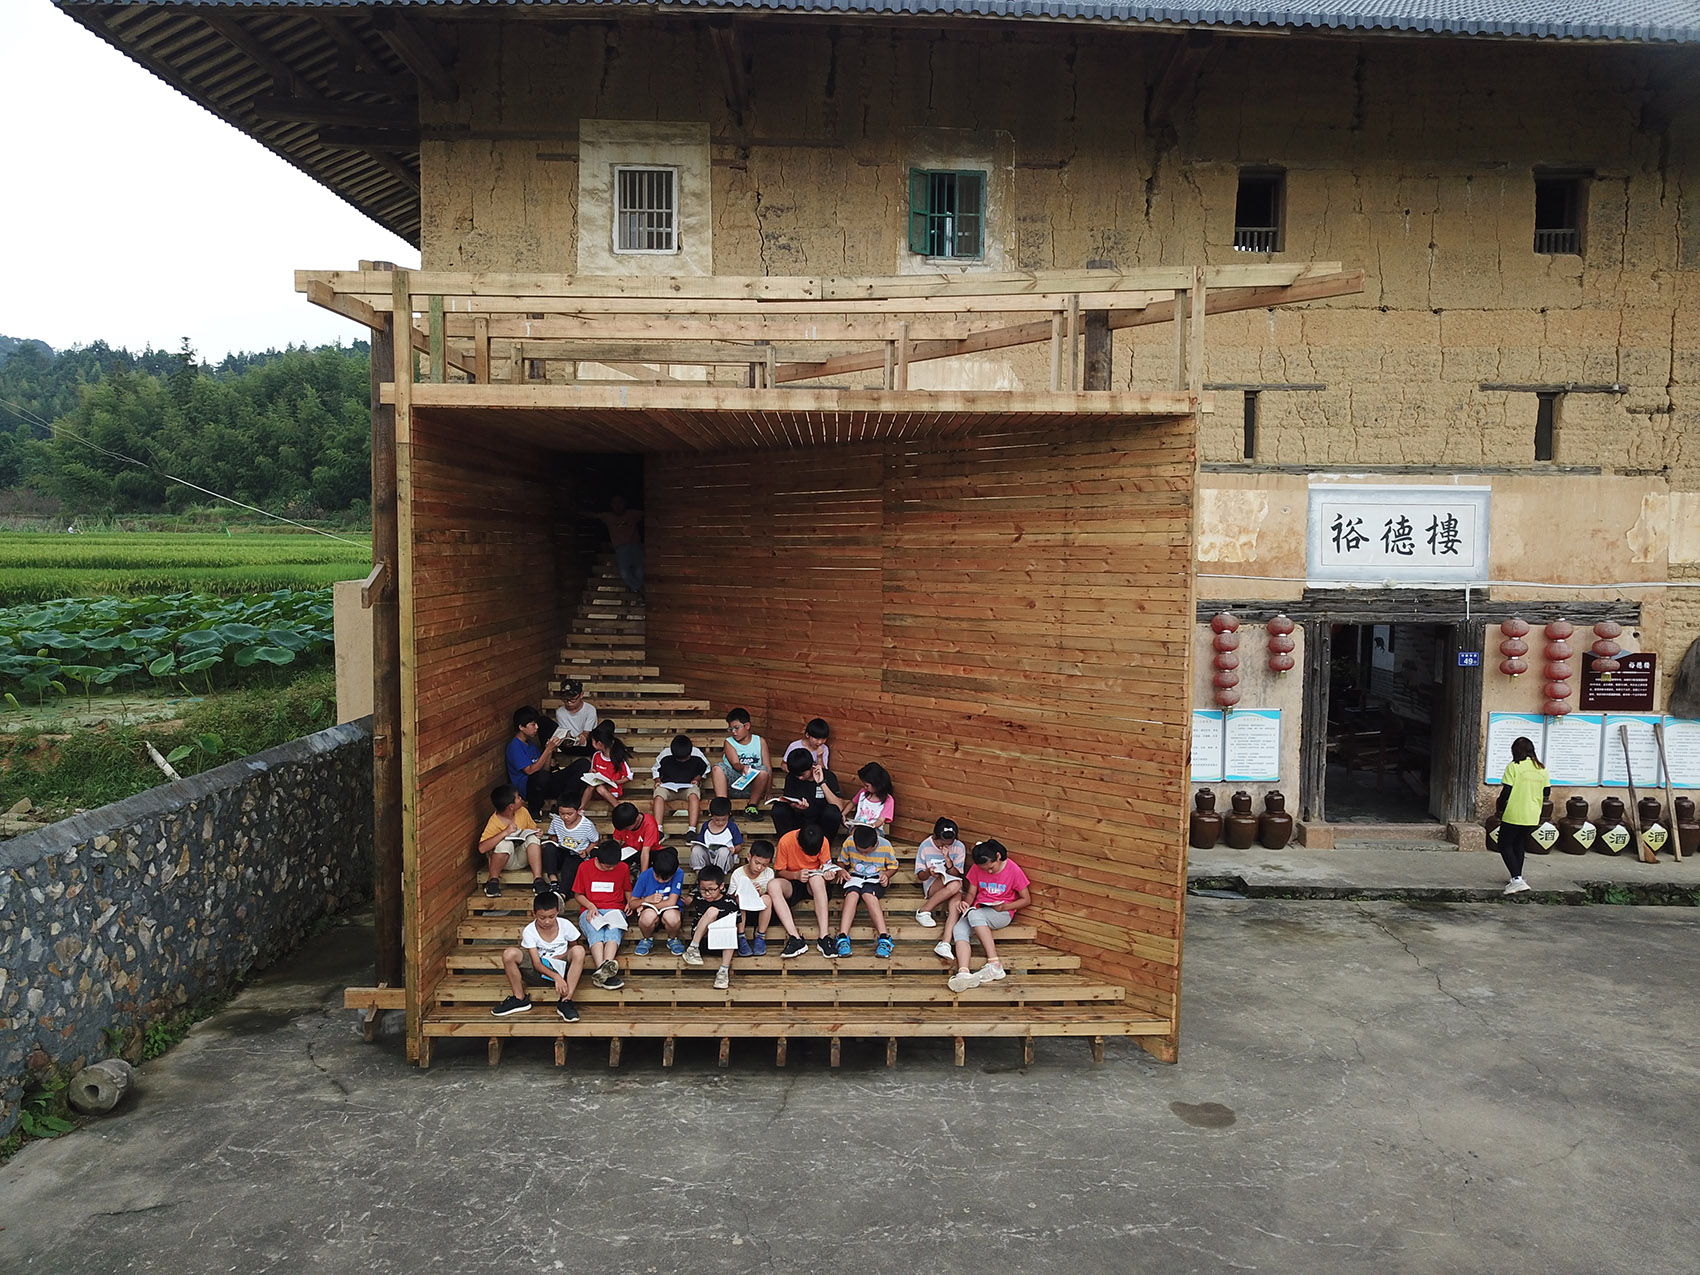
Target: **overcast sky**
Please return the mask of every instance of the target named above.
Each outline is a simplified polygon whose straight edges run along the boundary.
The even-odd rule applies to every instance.
[[[56,349],[103,339],[116,346],[174,348],[187,335],[204,359],[215,361],[230,351],[354,339],[365,331],[308,303],[293,291],[293,269],[352,267],[362,258],[418,265],[418,252],[247,137],[199,107],[42,0],[0,0],[0,237],[7,261],[0,285],[0,335],[44,340]]]

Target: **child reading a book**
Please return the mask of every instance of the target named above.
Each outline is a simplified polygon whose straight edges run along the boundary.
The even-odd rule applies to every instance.
[[[892,955],[893,941],[887,929],[882,902],[887,884],[899,865],[890,845],[872,825],[858,824],[840,851],[846,871],[842,882],[843,902],[836,951],[838,957],[852,956],[852,947],[849,935],[859,902],[865,906],[876,932],[875,956],[886,960]]]
[[[530,980],[543,985],[553,984],[558,994],[557,1014],[565,1022],[576,1022],[581,1017],[573,999],[583,969],[585,950],[579,943],[580,933],[571,922],[559,917],[560,898],[552,891],[542,891],[533,898],[531,922],[523,928],[518,945],[504,948],[501,961],[512,993],[492,1010],[493,1016],[504,1017],[529,1011],[533,1003],[525,988],[525,981]],[[522,962],[529,962],[529,968],[522,971]]]
[[[749,861],[735,868],[729,877],[728,890],[736,899],[743,914],[744,933],[739,937],[738,954],[742,956],[765,955],[767,950],[765,934],[773,914],[772,902],[768,895],[768,887],[774,878],[773,862],[775,851],[773,843],[763,838],[750,841]]]
[[[632,753],[617,736],[614,722],[610,720],[601,721],[590,736],[594,750],[589,771],[583,774],[582,779],[589,787],[588,800],[600,799],[612,807],[620,803],[622,786],[633,778],[629,759]]]
[[[634,864],[634,873],[648,869],[653,851],[661,844],[661,833],[654,818],[649,813],[640,813],[635,805],[629,802],[621,802],[613,808],[610,818],[613,829],[612,837],[621,847],[622,857]]]
[[[782,958],[794,958],[806,950],[793,916],[793,903],[800,905],[804,898],[812,898],[819,929],[818,949],[823,957],[837,957],[837,944],[829,937],[830,913],[827,885],[842,873],[831,861],[830,841],[826,830],[816,823],[808,823],[778,839],[775,855],[775,878],[767,888],[774,912],[788,936],[781,953]]]
[[[543,840],[542,853],[544,876],[553,883],[565,885],[564,893],[570,893],[578,869],[600,837],[595,825],[584,811],[585,791],[583,785],[572,785],[561,795]]]
[[[780,837],[810,822],[821,823],[829,817],[836,824],[842,820],[842,812],[846,804],[839,794],[834,778],[820,766],[806,748],[794,748],[784,758],[785,776],[781,795],[769,801],[776,832]]]
[[[730,921],[732,926],[713,985],[717,989],[728,989],[732,961],[736,951],[736,928],[739,909],[737,901],[725,889],[726,876],[719,868],[709,864],[698,873],[695,906],[696,920],[690,944],[684,949],[683,960],[686,965],[697,966],[703,964],[701,948],[709,939],[711,927]]]
[[[1008,926],[1016,913],[1030,904],[1029,880],[1021,868],[1010,859],[1004,846],[994,839],[975,844],[970,854],[973,864],[967,874],[966,896],[952,904],[951,919],[957,972],[947,981],[951,991],[959,992],[1005,978],[1006,973],[997,954],[993,932]],[[980,940],[987,959],[981,970],[970,973],[971,935]],[[935,950],[949,959],[950,945],[942,941]]]
[[[694,747],[689,737],[679,733],[672,740],[667,750],[659,755],[652,769],[654,783],[653,814],[658,826],[664,823],[667,810],[682,801],[686,804],[689,829],[694,832],[699,825],[700,783],[709,770],[709,763],[701,750]]]
[[[499,898],[502,892],[500,875],[513,854],[523,852],[533,873],[535,889],[542,890],[549,884],[543,878],[539,833],[537,828],[516,787],[511,784],[501,784],[490,791],[489,798],[494,811],[485,824],[477,849],[486,859],[488,876],[484,888],[485,896]]]
[[[744,843],[743,834],[731,816],[732,804],[728,797],[715,797],[710,800],[708,821],[691,834],[690,868],[696,871],[711,863],[729,873],[737,862],[737,851]]]
[[[596,707],[585,700],[582,682],[570,680],[563,684],[561,692],[562,702],[555,710],[556,729],[553,736],[558,742],[557,752],[564,754],[582,756],[591,753],[590,735],[599,723]]]
[[[851,802],[846,821],[852,825],[862,824],[874,827],[883,835],[888,834],[895,810],[893,788],[889,773],[876,761],[864,765],[856,774],[862,786]]]
[[[765,741],[753,732],[750,714],[743,707],[734,707],[725,715],[729,733],[723,744],[723,756],[715,764],[712,772],[716,796],[730,796],[734,793],[746,801],[745,816],[753,818],[762,814],[761,804],[767,795],[771,779],[771,766]]]
[[[915,875],[923,890],[923,908],[916,913],[916,921],[925,928],[933,928],[939,925],[933,913],[941,909],[948,909],[950,903],[960,897],[968,847],[960,840],[957,822],[947,817],[940,817],[935,823],[932,835],[920,843],[914,865]]]
[[[640,937],[635,947],[636,956],[648,955],[652,948],[656,929],[663,928],[671,953],[681,955],[686,948],[679,936],[683,921],[681,902],[685,877],[679,866],[677,852],[663,845],[654,851],[650,866],[642,871],[632,891]]]
[[[802,735],[786,747],[781,756],[788,757],[795,749],[802,748],[810,752],[816,763],[824,770],[830,768],[830,726],[824,719],[816,717],[807,721]]]
[[[627,865],[621,860],[621,844],[609,837],[598,843],[594,857],[580,866],[574,885],[574,893],[580,906],[578,925],[582,932],[595,970],[591,979],[596,986],[612,990],[623,986],[616,957],[626,926],[626,915],[631,903],[632,880]]]

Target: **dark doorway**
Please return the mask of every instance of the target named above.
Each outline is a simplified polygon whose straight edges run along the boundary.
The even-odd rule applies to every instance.
[[[1443,806],[1439,787],[1442,768],[1437,763],[1446,715],[1446,675],[1451,653],[1449,628],[1443,625],[1390,622],[1383,624],[1339,624],[1332,626],[1327,713],[1325,810],[1328,821],[1339,823],[1429,823]]]

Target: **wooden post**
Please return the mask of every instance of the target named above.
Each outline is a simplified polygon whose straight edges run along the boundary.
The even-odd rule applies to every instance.
[[[1050,387],[1053,392],[1060,392],[1062,385],[1063,334],[1064,311],[1058,310],[1052,314],[1051,324],[1050,373]]]
[[[1095,1064],[1102,1064],[1104,1060],[1104,1036],[1093,1036],[1091,1040],[1092,1059]]]
[[[373,643],[373,688],[374,914],[376,981],[380,986],[404,987],[407,976],[403,952],[401,727],[398,583],[397,461],[394,406],[381,403],[381,386],[394,375],[396,315],[379,316],[383,326],[371,330],[370,356],[372,560],[387,567],[372,607]],[[374,269],[394,269],[391,263],[377,262]],[[407,314],[398,321],[411,325]]]
[[[954,1036],[953,1041],[954,1064],[960,1068],[965,1065],[965,1038],[961,1036]]]
[[[560,1036],[555,1039],[554,1052],[554,1061],[557,1068],[565,1065],[567,1057],[567,1037]]]
[[[477,315],[474,320],[474,373],[475,381],[480,384],[489,384],[491,376],[491,360],[490,353],[489,320],[486,315]]]
[[[673,1067],[675,1060],[676,1037],[668,1036],[663,1040],[662,1063],[663,1067]]]
[[[909,336],[909,325],[907,321],[899,322],[894,388],[898,390],[908,390]]]
[[[493,1067],[499,1064],[501,1057],[503,1045],[503,1037],[489,1037],[487,1044],[487,1061],[489,1066]]]
[[[730,1037],[720,1037],[718,1063],[719,1067],[724,1068],[729,1066],[730,1053],[732,1041]]]
[[[1202,394],[1205,345],[1205,322],[1207,303],[1204,268],[1200,266],[1194,266],[1194,281],[1189,298],[1189,310],[1191,329],[1187,362],[1189,373],[1188,388],[1193,398],[1197,400]]]
[[[1174,330],[1174,389],[1183,391],[1187,386],[1186,351],[1186,304],[1187,292],[1178,290],[1173,293],[1172,310]]]
[[[888,1037],[886,1056],[886,1064],[889,1069],[895,1067],[897,1061],[898,1045],[898,1037]]]
[[[1303,677],[1300,731],[1300,818],[1308,822],[1319,823],[1325,821],[1326,752],[1331,666],[1331,624],[1327,619],[1305,623],[1304,628]]]
[[[433,295],[428,298],[428,351],[430,366],[430,383],[444,383],[446,379],[446,340],[443,296]]]
[[[1109,324],[1109,311],[1087,311],[1084,316],[1084,389],[1088,391],[1106,391],[1111,390],[1113,339]]]
[[[776,1039],[776,1050],[775,1065],[782,1068],[787,1065],[788,1047],[788,1038],[779,1035]]]
[[[833,1035],[830,1041],[830,1067],[835,1068],[840,1067],[841,1057],[841,1041],[839,1036]]]
[[[617,1068],[620,1064],[622,1049],[622,1038],[616,1036],[609,1039],[609,1055],[608,1066]]]
[[[1068,356],[1069,363],[1068,388],[1072,391],[1078,391],[1080,387],[1081,314],[1078,294],[1072,294],[1069,299],[1068,315],[1069,327]]]
[[[895,348],[895,343],[888,340],[885,344],[885,352],[883,388],[889,390],[894,388]]]
[[[1033,1036],[1029,1035],[1023,1038],[1023,1066],[1028,1067],[1033,1066],[1035,1053],[1035,1044]]]

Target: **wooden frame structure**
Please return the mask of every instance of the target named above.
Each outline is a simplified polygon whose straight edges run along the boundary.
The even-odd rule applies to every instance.
[[[394,320],[394,376],[378,397],[393,412],[399,537],[402,926],[407,988],[349,992],[350,1005],[406,1008],[409,1055],[424,1064],[440,1036],[488,1037],[492,1062],[508,1035],[584,1036],[658,1038],[717,1037],[775,1038],[846,1037],[938,1036],[965,1036],[1126,1035],[1171,1061],[1177,1049],[1193,610],[1193,498],[1205,315],[1355,293],[1362,277],[1331,266],[1260,266],[866,279],[761,278],[615,279],[370,270],[298,273],[297,286],[314,302],[379,331]],[[1014,980],[995,1003],[887,982],[874,996],[846,994],[850,981],[782,977],[711,996],[635,974],[626,991],[586,1005],[582,1022],[497,1020],[454,1004],[452,971],[481,968],[476,950],[524,921],[479,918],[470,852],[483,792],[498,779],[511,706],[541,701],[560,648],[560,605],[584,589],[588,570],[538,511],[598,495],[570,491],[575,454],[643,453],[651,572],[648,644],[661,673],[699,698],[677,702],[701,729],[732,704],[745,704],[773,736],[818,713],[834,720],[837,768],[882,759],[900,784],[897,843],[912,845],[947,811],[973,836],[1005,839],[1035,881],[1032,969],[1065,968],[1103,982]],[[917,362],[1023,346],[1049,347],[1048,391],[908,389]],[[1148,391],[1109,391],[1110,332],[1174,321],[1172,385]],[[875,387],[844,383],[877,372]]]

